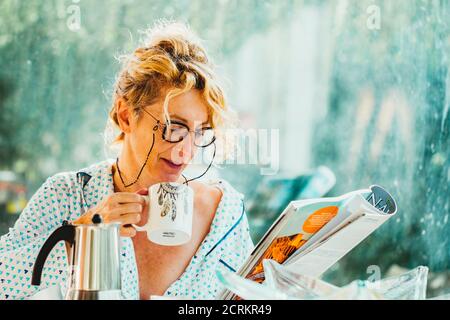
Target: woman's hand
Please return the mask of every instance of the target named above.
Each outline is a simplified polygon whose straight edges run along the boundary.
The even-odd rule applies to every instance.
[[[145,189],[141,189],[137,193],[121,192],[113,193],[105,198],[96,206],[90,209],[83,215],[74,221],[73,224],[92,224],[92,218],[95,214],[99,214],[104,223],[119,222],[121,223],[120,236],[127,237],[132,237],[136,235],[136,230],[130,225],[139,223],[142,219],[147,217],[148,205],[148,201],[146,196],[149,192]]]

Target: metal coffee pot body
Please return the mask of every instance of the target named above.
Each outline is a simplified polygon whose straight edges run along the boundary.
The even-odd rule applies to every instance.
[[[68,254],[69,269],[68,278],[68,286],[65,298],[67,300],[110,300],[123,299],[121,292],[120,249],[120,244],[119,223],[110,223],[108,224],[101,223],[97,224],[75,225],[67,224],[62,226],[55,230],[45,242],[38,255],[33,269],[32,280],[32,285],[40,285],[42,272],[47,256],[56,244],[60,241],[65,241]]]

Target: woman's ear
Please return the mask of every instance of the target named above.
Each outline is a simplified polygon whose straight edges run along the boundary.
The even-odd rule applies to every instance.
[[[132,111],[127,104],[124,99],[120,98],[119,98],[116,103],[117,103],[117,118],[119,126],[122,132],[126,133],[130,133],[131,131],[131,123]]]

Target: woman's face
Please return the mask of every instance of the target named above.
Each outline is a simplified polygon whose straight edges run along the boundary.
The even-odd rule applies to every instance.
[[[159,120],[161,124],[165,123],[163,111],[163,99],[152,105],[146,106],[138,118],[134,117],[130,122],[130,128],[129,137],[130,149],[133,154],[133,158],[136,159],[138,167],[142,166],[151,147],[154,133],[155,140],[153,148],[145,168],[145,175],[158,182],[166,181],[171,182],[176,181],[180,178],[181,174],[194,156],[198,147],[194,145],[194,133],[191,131],[197,131],[210,126],[208,119],[208,107],[201,95],[200,91],[193,89],[169,100],[168,110],[171,121],[184,124],[188,127],[191,132],[181,141],[177,143],[173,143],[166,141],[162,138],[163,125],[158,130],[153,131],[157,121],[153,117]]]

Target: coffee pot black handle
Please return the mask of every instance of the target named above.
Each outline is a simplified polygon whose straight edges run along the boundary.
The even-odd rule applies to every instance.
[[[68,224],[60,227],[53,232],[45,242],[42,247],[37,257],[33,268],[31,284],[37,286],[39,286],[41,282],[41,277],[44,265],[47,258],[49,254],[54,247],[58,242],[63,240],[67,242],[72,246],[75,240],[75,226]]]

